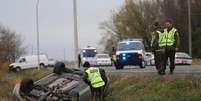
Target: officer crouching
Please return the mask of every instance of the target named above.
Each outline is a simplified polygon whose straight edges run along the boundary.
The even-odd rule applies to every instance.
[[[85,62],[83,66],[85,70],[83,79],[84,79],[85,82],[90,86],[91,90],[92,98],[91,97],[92,101],[104,101],[104,90],[105,86],[107,83],[107,76],[106,78],[104,69],[94,68],[96,67],[90,67],[90,66],[89,62]]]

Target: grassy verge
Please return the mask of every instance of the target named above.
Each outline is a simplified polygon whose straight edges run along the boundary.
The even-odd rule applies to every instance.
[[[8,72],[8,65],[4,64],[0,66],[0,97],[1,101],[12,101],[11,97],[12,95],[12,91],[14,87],[14,85],[18,83],[24,78],[32,78],[33,80],[37,80],[42,77],[51,73],[51,71],[47,69],[43,69],[39,70],[35,69],[24,70],[17,73],[12,72]]]
[[[193,59],[192,64],[199,65],[201,65],[201,59]]]
[[[110,76],[111,80],[111,84],[110,85],[111,91],[107,98],[107,101],[200,101],[201,97],[201,79],[195,77],[191,75],[172,75],[174,76],[169,75],[163,76],[153,75],[145,74],[147,75],[141,74],[143,75],[133,76],[127,76],[123,75],[119,76]]]
[[[110,83],[110,87],[111,91],[107,98],[106,97],[106,101],[200,101],[201,97],[201,79],[193,76],[191,75],[169,75],[161,76],[150,74],[141,74],[132,76],[124,75],[111,75],[110,73],[109,77],[111,82]],[[47,75],[51,73],[51,71],[47,69],[40,69],[42,70],[33,69],[25,70],[18,73],[8,72],[7,64],[3,64],[5,65],[0,66],[0,97],[1,101],[12,101],[11,97],[13,88],[15,84],[20,82],[23,78],[31,78],[35,80],[39,80],[38,79]]]

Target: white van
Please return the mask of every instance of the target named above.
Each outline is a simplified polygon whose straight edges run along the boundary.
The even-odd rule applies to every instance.
[[[13,71],[19,71],[23,69],[35,68],[38,67],[38,56],[36,55],[29,55],[31,56],[25,56],[19,58],[19,60],[18,58],[16,62],[9,65],[9,70],[11,71],[15,70]],[[48,57],[45,55],[39,55],[40,59],[40,67],[44,67],[48,65]]]
[[[90,65],[94,66],[96,64],[95,57],[96,53],[97,55],[97,49],[93,47],[89,46],[85,48],[82,48],[80,52],[81,64],[83,65],[86,61],[90,63]]]

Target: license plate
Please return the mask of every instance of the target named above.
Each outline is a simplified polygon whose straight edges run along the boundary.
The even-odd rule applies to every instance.
[[[185,60],[183,60],[182,63],[187,63],[187,61]]]

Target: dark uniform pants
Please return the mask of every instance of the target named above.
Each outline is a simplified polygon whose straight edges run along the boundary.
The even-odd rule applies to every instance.
[[[103,87],[95,88],[91,88],[91,91],[92,95],[91,93],[92,97],[92,101],[104,101],[104,85]]]
[[[165,62],[164,66],[166,67],[168,60],[169,57],[169,63],[170,61],[169,67],[171,72],[173,72],[175,68],[175,52],[177,52],[173,49],[167,49],[169,48],[165,49]],[[165,69],[166,69],[166,68],[165,67]]]
[[[164,63],[165,65],[165,60],[164,62],[165,58],[165,49],[158,49],[160,50],[156,50],[154,53],[154,57],[156,69],[159,71],[157,72],[161,72],[165,70]]]

